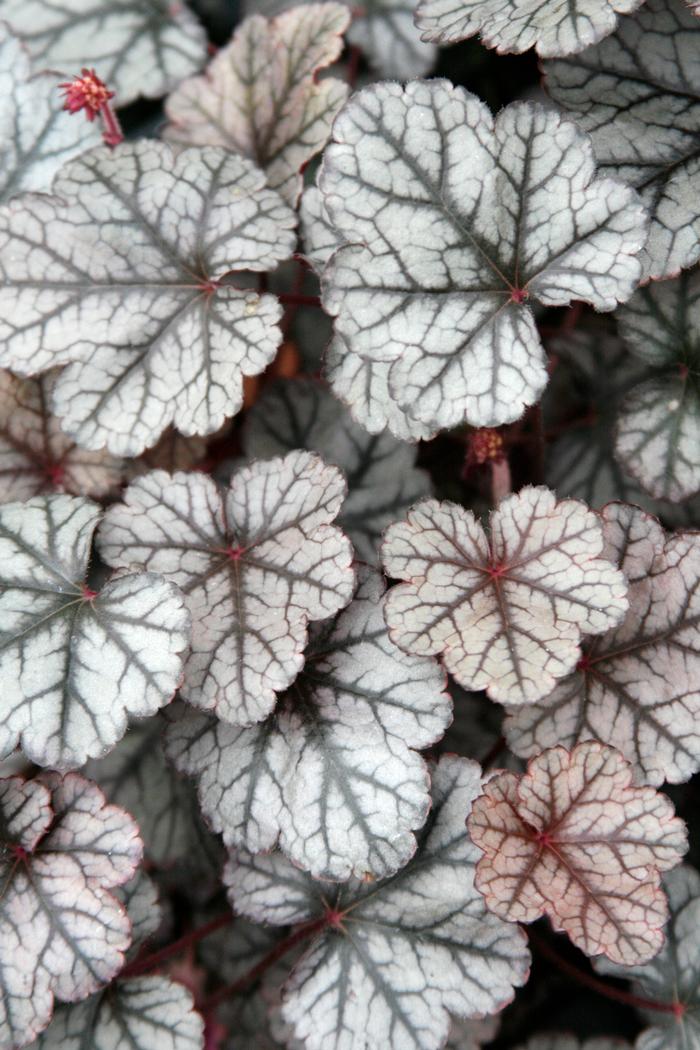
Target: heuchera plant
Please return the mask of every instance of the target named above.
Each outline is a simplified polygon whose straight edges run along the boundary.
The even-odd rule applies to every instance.
[[[366,4],[272,0],[0,0],[0,1050],[700,1050],[700,6],[696,0],[366,0]]]

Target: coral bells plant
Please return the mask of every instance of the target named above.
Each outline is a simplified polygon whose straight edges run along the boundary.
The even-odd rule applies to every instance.
[[[373,0],[368,3],[200,0],[0,0],[0,1050],[700,1050],[700,7],[695,0],[585,0],[564,7],[553,0]]]

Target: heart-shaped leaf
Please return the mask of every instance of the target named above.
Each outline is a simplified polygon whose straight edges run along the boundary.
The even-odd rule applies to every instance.
[[[373,429],[392,426],[390,402],[395,400],[405,417],[423,425],[412,430],[415,438],[466,422],[476,426],[494,426],[517,419],[540,395],[546,383],[545,359],[529,300],[563,306],[576,297],[606,311],[631,296],[640,275],[637,255],[646,237],[646,216],[633,190],[612,180],[596,178],[590,141],[572,124],[551,111],[530,103],[508,106],[494,121],[486,106],[471,94],[442,80],[377,85],[353,95],[335,122],[318,182],[329,218],[346,245],[329,260],[323,275],[323,301],[347,347],[337,344],[329,375],[335,387],[340,353],[388,366],[388,391],[375,390]],[[348,398],[347,382],[338,389],[339,397]]]
[[[166,138],[189,145],[220,146],[248,157],[266,172],[268,185],[277,190],[294,207],[302,188],[301,168],[326,145],[334,117],[347,98],[348,86],[333,77],[318,78],[318,73],[333,62],[342,51],[342,35],[350,22],[347,6],[337,3],[300,5],[270,21],[258,14],[247,18],[237,30],[231,42],[218,52],[204,75],[182,82],[166,102],[166,114],[170,122],[165,131]]]
[[[373,69],[382,76],[403,80],[424,75],[431,69],[437,56],[436,45],[421,41],[414,25],[414,0],[365,0],[360,8],[350,0],[345,0],[353,15],[347,34],[348,43],[360,49]],[[247,0],[244,6],[247,13],[259,12],[270,15],[295,5],[295,0]],[[299,0],[304,4],[310,0]]]
[[[574,673],[558,684],[553,692],[534,706],[511,711],[504,728],[511,749],[525,758],[560,743],[567,747],[594,737],[620,750],[633,765],[638,782],[657,785],[666,780],[675,783],[688,780],[700,767],[700,534],[691,532],[666,536],[654,518],[631,506],[613,503],[603,510],[606,556],[623,570],[629,582],[629,610],[623,622],[605,635],[584,640],[582,657]]]
[[[479,34],[483,43],[502,52],[523,52],[534,46],[541,57],[561,56],[580,51],[613,31],[619,14],[635,11],[644,0],[587,0],[574,6],[561,5],[552,0],[536,0],[524,6],[515,0],[419,0],[415,20],[424,38],[443,44],[456,42]]]
[[[49,1023],[54,994],[61,1000],[83,1000],[120,969],[131,938],[131,925],[123,908],[109,890],[129,880],[142,857],[137,825],[123,810],[107,804],[98,788],[79,775],[46,774],[32,781],[12,778],[0,781],[0,878],[3,888],[0,909],[0,1042],[3,1047],[23,1046]]]
[[[327,919],[312,945],[296,965],[283,991],[282,1017],[310,1050],[337,1050],[350,1045],[363,1045],[369,1050],[400,1046],[403,1050],[437,1050],[449,1036],[449,1012],[468,1018],[497,1012],[527,978],[529,957],[521,932],[490,915],[473,884],[473,867],[478,852],[464,833],[464,818],[480,788],[480,769],[475,763],[453,757],[443,759],[433,771],[433,806],[414,858],[394,877],[376,884],[355,880],[333,887],[304,875],[280,854],[254,856],[239,852],[229,862],[224,874],[236,910],[250,917],[277,925]]]
[[[637,188],[652,217],[649,239],[640,257],[647,277],[668,277],[700,260],[700,146],[700,56],[697,46],[697,13],[681,0],[648,0],[636,14],[621,20],[616,33],[574,58],[546,63],[546,86],[555,101],[571,111],[580,125],[591,134],[596,159],[605,175],[613,175]]]
[[[659,499],[679,501],[700,490],[700,270],[695,270],[670,281],[653,283],[637,292],[626,306],[617,312],[620,333],[636,356],[654,369],[654,377],[631,390],[620,410],[615,451],[627,471],[632,474],[651,495]]]
[[[446,668],[465,689],[486,689],[492,699],[513,704],[530,703],[547,694],[556,680],[572,670],[580,654],[580,635],[601,633],[621,620],[627,608],[625,576],[600,555],[603,547],[602,521],[579,501],[559,501],[544,487],[528,487],[502,501],[490,517],[490,538],[472,512],[446,501],[427,500],[414,506],[406,521],[388,527],[382,547],[382,560],[387,575],[407,582],[391,590],[384,609],[392,640],[403,650],[420,655],[443,653]]]
[[[22,191],[49,191],[54,175],[64,162],[101,141],[99,127],[84,120],[73,120],[62,109],[62,102],[58,89],[61,76],[44,72],[33,75],[28,54],[22,43],[0,24],[0,203]],[[6,17],[4,4],[0,13]]]
[[[16,377],[6,370],[0,370],[0,503],[23,500],[47,491],[63,491],[97,498],[105,496],[117,488],[122,478],[122,462],[105,452],[82,450],[62,431],[56,418],[51,412],[50,404],[56,373],[50,372],[36,379]]]
[[[679,863],[687,847],[685,824],[675,816],[669,798],[648,787],[632,787],[632,769],[619,752],[594,741],[585,741],[569,752],[561,747],[551,748],[531,760],[524,776],[501,771],[486,782],[483,794],[475,802],[467,824],[471,837],[484,854],[477,866],[476,883],[491,911],[513,922],[531,922],[546,913],[556,930],[564,930],[581,950],[592,956],[602,954],[625,966],[651,959],[663,945],[667,907],[659,875]]]
[[[444,690],[444,674],[433,659],[406,656],[390,642],[382,615],[383,587],[377,573],[363,573],[353,603],[329,623],[319,626],[312,635],[301,673],[266,722],[247,729],[234,728],[201,716],[175,717],[168,733],[167,752],[181,771],[198,776],[201,804],[214,829],[223,833],[225,844],[258,852],[279,845],[292,861],[320,878],[385,877],[404,865],[415,851],[414,830],[424,823],[429,804],[428,778],[425,763],[411,748],[424,748],[441,737],[451,718],[451,703]]]
[[[114,149],[99,148],[82,155],[63,168],[54,182],[55,197],[22,196],[0,210],[0,363],[24,374],[75,361],[58,376],[52,406],[67,433],[87,449],[107,447],[115,454],[135,455],[154,443],[174,419],[183,434],[211,433],[242,406],[242,377],[261,372],[273,357],[280,341],[278,301],[232,284],[232,270],[268,270],[294,250],[294,215],[277,194],[264,186],[264,177],[249,161],[216,148],[175,150],[166,144],[145,140]]]
[[[0,506],[0,754],[8,755],[19,742],[31,761],[57,768],[72,768],[111,748],[126,730],[127,714],[144,717],[170,701],[182,677],[183,653],[189,642],[190,618],[178,587],[151,573],[125,574],[111,581],[97,594],[85,584],[91,539],[100,515],[100,507],[89,501],[59,494]]]
[[[197,707],[215,712],[220,719],[240,726],[264,720],[272,710],[277,693],[289,685],[302,665],[308,620],[324,619],[346,605],[353,593],[352,548],[348,538],[330,524],[338,514],[345,494],[345,484],[339,470],[302,451],[240,469],[225,494],[204,474],[154,472],[130,484],[122,503],[109,508],[100,533],[100,551],[109,565],[128,566],[135,563],[168,576],[183,588],[193,619],[192,651],[186,666],[182,695]]]
[[[165,976],[144,976],[115,981],[105,990],[80,1003],[59,1005],[49,1026],[29,1050],[108,1050],[204,1050],[204,1023],[193,1009],[193,999],[189,991]],[[142,942],[158,928],[162,915],[155,887],[147,877],[140,875],[114,894],[124,903],[132,928],[134,943]]]
[[[655,1011],[652,1017],[646,1017],[652,1024],[637,1039],[634,1050],[697,1050],[700,1045],[700,942],[697,935],[700,925],[700,876],[696,870],[685,864],[666,875],[663,881],[668,898],[671,915],[665,944],[657,955],[646,964],[622,968],[602,959],[596,961],[596,968],[602,973],[633,980],[637,985],[641,996],[672,1005],[674,1009],[668,1012]]]
[[[2,0],[2,17],[26,44],[38,67],[55,69],[66,74],[76,73],[84,66],[95,67],[98,74],[116,92],[116,105],[125,105],[140,96],[159,97],[184,77],[196,71],[204,63],[206,52],[206,34],[184,3],[173,4],[166,0],[64,0],[58,5],[49,0]]]
[[[338,466],[347,477],[348,493],[338,517],[338,523],[352,540],[359,557],[369,563],[376,563],[379,541],[386,526],[406,512],[414,501],[430,492],[430,479],[426,473],[415,468],[416,450],[387,433],[372,435],[355,423],[329,391],[315,380],[281,380],[267,388],[247,417],[243,448],[249,456],[265,458],[302,448],[317,452],[327,462]]]

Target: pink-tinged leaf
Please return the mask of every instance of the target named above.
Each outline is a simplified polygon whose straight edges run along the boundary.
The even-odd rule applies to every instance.
[[[129,485],[122,503],[109,508],[100,532],[100,550],[107,563],[121,568],[138,564],[165,575],[182,587],[193,619],[192,650],[185,669],[184,699],[234,725],[250,725],[265,718],[274,708],[276,693],[288,687],[302,665],[308,621],[328,618],[349,602],[353,590],[352,545],[332,523],[340,511],[347,487],[340,472],[309,452],[299,451],[241,469],[224,492],[204,474],[155,471]]]
[[[236,31],[231,42],[217,53],[204,75],[182,82],[166,102],[166,114],[170,121],[165,130],[167,139],[189,145],[221,146],[247,157],[266,172],[268,185],[295,206],[302,188],[301,168],[326,145],[333,119],[347,98],[348,86],[334,77],[318,78],[318,73],[337,59],[343,47],[342,35],[350,23],[349,9],[341,3],[300,5],[270,21],[258,13],[246,19]]]
[[[0,1046],[21,1047],[44,1029],[50,1020],[54,996],[71,1003],[85,998],[114,976],[122,966],[131,938],[131,925],[123,907],[110,890],[132,877],[141,859],[142,847],[136,824],[125,811],[107,804],[98,787],[79,775],[46,774],[33,782],[14,777],[0,782],[0,879],[3,889],[0,907]]]
[[[527,487],[501,503],[491,515],[489,537],[472,512],[452,503],[426,500],[410,510],[407,521],[389,527],[381,550],[386,574],[408,582],[390,590],[384,611],[393,641],[405,651],[421,655],[443,653],[446,668],[466,689],[486,689],[492,699],[513,704],[531,703],[551,691],[557,679],[572,671],[580,654],[580,635],[601,633],[621,620],[627,608],[626,583],[622,573],[601,556],[603,537],[601,519],[576,500],[557,501],[553,493],[544,487]]]
[[[43,492],[58,491],[99,498],[118,488],[122,475],[122,462],[103,451],[91,451],[80,448],[61,429],[58,421],[51,411],[51,395],[58,372],[50,372],[36,379],[18,377],[0,369],[0,503],[26,499]]]
[[[547,914],[555,929],[565,931],[579,948],[590,956],[603,954],[614,961],[629,966],[652,958],[663,945],[668,903],[660,886],[660,873],[678,865],[687,847],[686,830],[667,797],[647,787],[632,787],[632,769],[619,752],[594,741],[586,741],[568,752],[562,747],[549,749],[531,761],[524,776],[500,771],[485,783],[483,795],[475,801],[468,823],[471,838],[484,854],[477,866],[476,884],[493,913],[515,922],[531,922]]]
[[[531,707],[513,709],[503,726],[512,751],[526,758],[558,743],[568,747],[591,737],[619,749],[633,765],[637,781],[654,785],[687,781],[700,767],[700,534],[691,531],[666,535],[655,519],[634,506],[612,503],[603,509],[605,556],[618,565],[628,579],[629,610],[623,622],[604,635],[584,640],[578,667],[547,696]]]

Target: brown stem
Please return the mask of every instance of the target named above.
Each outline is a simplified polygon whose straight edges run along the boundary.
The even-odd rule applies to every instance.
[[[346,79],[351,91],[355,89],[362,55],[361,49],[355,45],[350,45],[349,52],[349,56]]]
[[[219,916],[208,923],[187,933],[162,949],[144,956],[140,956],[125,966],[119,975],[120,979],[134,977],[157,967],[162,963],[172,957],[181,953],[194,944],[233,921],[233,917],[231,913]]]
[[[300,294],[295,292],[287,293],[277,293],[277,297],[283,305],[300,306],[304,306],[321,307],[320,296]]]
[[[200,1004],[198,1008],[203,1013],[207,1014],[229,998],[246,990],[256,981],[273,965],[293,948],[307,940],[329,924],[325,915],[323,918],[306,923],[277,944],[254,966],[245,974],[237,980],[215,992]]]
[[[100,113],[104,124],[103,139],[106,144],[113,148],[124,140],[123,130],[114,110],[108,100],[100,107]]]
[[[482,760],[478,761],[484,773],[495,760],[506,745],[506,740],[504,736],[499,736]]]
[[[684,1004],[679,1002],[667,1003],[638,996],[630,992],[615,987],[580,969],[566,960],[542,938],[529,928],[528,935],[532,947],[541,955],[548,959],[560,971],[566,974],[580,984],[608,998],[642,1010],[651,1010],[672,1014],[679,1018],[684,1014],[685,1008]]]
[[[542,409],[541,404],[537,404],[534,408],[532,413],[533,427],[533,433],[535,444],[535,450],[533,467],[534,483],[539,484],[544,483],[545,471],[546,439],[545,435]]]

